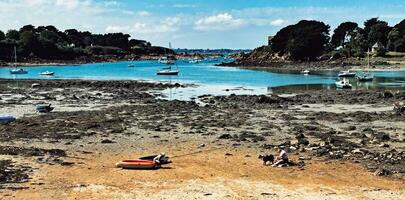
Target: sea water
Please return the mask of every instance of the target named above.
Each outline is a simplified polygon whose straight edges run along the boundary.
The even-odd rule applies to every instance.
[[[174,91],[167,90],[162,93],[171,98],[182,99],[187,99],[204,94],[224,95],[233,93],[238,94],[267,94],[271,88],[286,86],[305,86],[310,89],[312,85],[320,85],[324,88],[334,89],[333,85],[338,78],[337,72],[331,71],[319,73],[312,75],[304,75],[297,72],[281,73],[245,69],[233,67],[220,67],[211,62],[203,62],[196,64],[189,64],[187,61],[181,60],[172,68],[180,70],[179,76],[159,76],[155,73],[166,66],[155,61],[132,61],[109,63],[101,63],[77,65],[25,67],[29,74],[13,75],[9,73],[10,68],[5,67],[0,69],[0,78],[19,79],[70,79],[93,80],[129,80],[152,81],[166,82],[186,84],[193,84],[193,87],[181,88]],[[379,71],[370,73],[376,77],[372,82],[358,82],[354,79],[350,80],[355,89],[360,88],[386,88],[390,87],[405,88],[405,71]],[[50,71],[55,72],[55,76],[41,76],[40,73],[44,71]],[[128,67],[133,64],[135,67]]]

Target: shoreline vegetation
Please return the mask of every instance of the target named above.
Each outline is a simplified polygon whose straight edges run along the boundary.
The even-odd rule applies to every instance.
[[[367,65],[367,54],[371,55],[370,69],[391,69],[405,70],[405,20],[403,20],[393,27],[389,26],[387,22],[379,20],[378,18],[372,18],[364,22],[364,27],[359,27],[358,23],[350,22],[341,23],[330,35],[330,26],[320,21],[313,21],[303,20],[295,24],[283,28],[273,36],[269,36],[269,44],[255,49],[250,53],[246,54],[234,55],[235,61],[231,63],[224,63],[220,66],[237,66],[249,68],[261,67],[266,68],[303,70],[352,69],[366,69]]]
[[[131,39],[130,34],[118,33],[96,34],[86,31],[81,31],[74,29],[69,29],[62,31],[51,25],[37,27],[30,25],[26,25],[17,30],[8,30],[6,33],[0,30],[0,66],[5,67],[14,65],[14,48],[15,46],[18,59],[17,65],[22,66],[49,65],[82,64],[101,62],[111,62],[141,60],[156,60],[168,54],[176,54],[172,49],[158,46],[154,46],[148,41],[136,39]],[[208,56],[197,52],[204,52],[204,50],[195,51],[184,49],[176,49],[181,53],[177,54],[178,58],[192,58],[215,57],[222,56],[221,52],[234,52],[233,50],[223,49],[211,52]]]

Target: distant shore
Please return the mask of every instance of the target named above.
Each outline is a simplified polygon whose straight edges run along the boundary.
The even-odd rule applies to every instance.
[[[99,63],[103,63],[126,62],[137,61],[154,60],[158,60],[164,55],[144,55],[146,56],[130,57],[107,57],[89,58],[85,58],[73,60],[30,60],[18,62],[17,66],[27,67],[44,66],[56,66],[77,65],[90,64]],[[222,56],[217,54],[197,55],[193,55],[177,55],[176,58],[179,59],[192,59],[196,58],[200,59],[207,58],[216,58]],[[15,65],[11,62],[0,62],[0,68],[5,67],[10,67]]]
[[[303,62],[294,62],[290,61],[280,62],[267,62],[263,63],[257,62],[243,62],[237,61],[230,63],[222,63],[217,66],[234,67],[238,67],[248,69],[264,71],[295,71],[299,72],[304,70],[317,71],[335,71],[346,70],[363,71],[361,70],[370,71],[405,71],[405,63],[388,63],[372,65],[369,68],[367,65],[363,65],[359,62],[353,62],[349,60],[347,61],[325,61]]]

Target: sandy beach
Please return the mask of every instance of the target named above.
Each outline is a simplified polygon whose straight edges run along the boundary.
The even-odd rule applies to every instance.
[[[404,90],[359,90],[355,91],[317,90],[291,94],[280,91],[270,96],[203,96],[198,99],[207,105],[200,106],[193,102],[169,101],[157,99],[158,92],[173,85],[130,81],[22,81],[18,89],[8,80],[0,80],[0,110],[19,117],[15,123],[0,126],[0,167],[4,171],[0,176],[1,199],[207,199],[401,199],[405,197],[404,161],[405,116],[393,113],[393,102],[404,100]],[[115,163],[125,159],[132,159],[165,151],[174,163],[157,170],[126,170],[115,168]],[[266,166],[257,158],[259,154],[276,154],[276,148],[281,145],[287,146],[291,159],[297,165],[281,168]],[[54,112],[45,114],[35,113],[33,105],[50,102],[55,106]],[[30,88],[33,83],[40,84],[35,88]]]

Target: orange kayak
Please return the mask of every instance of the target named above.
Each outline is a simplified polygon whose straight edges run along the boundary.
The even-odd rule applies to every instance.
[[[156,162],[148,160],[123,160],[123,161],[116,163],[116,167],[119,167],[125,169],[154,169],[158,168],[158,164]]]

